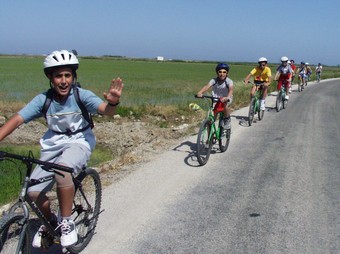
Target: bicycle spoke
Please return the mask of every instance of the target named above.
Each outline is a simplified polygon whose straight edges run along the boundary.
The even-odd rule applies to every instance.
[[[100,209],[101,201],[101,185],[99,176],[97,172],[93,169],[87,168],[76,180],[77,189],[75,194],[74,201],[74,206],[72,210],[72,216],[77,228],[78,234],[78,242],[74,246],[67,248],[70,250],[77,253],[83,250],[87,246],[91,239],[94,233],[95,228],[97,223],[99,214],[101,213]]]

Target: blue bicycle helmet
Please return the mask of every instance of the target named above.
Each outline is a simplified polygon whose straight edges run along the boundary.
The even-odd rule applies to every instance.
[[[219,63],[216,67],[215,69],[216,71],[217,72],[222,69],[224,69],[229,72],[229,68],[228,64],[224,63]]]

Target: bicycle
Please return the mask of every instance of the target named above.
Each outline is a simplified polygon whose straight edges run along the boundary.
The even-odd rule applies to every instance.
[[[219,111],[215,116],[214,111],[214,107],[216,102],[221,102],[220,98],[209,96],[204,95],[201,97],[197,97],[195,94],[195,98],[202,98],[210,99],[211,101],[207,115],[206,119],[202,123],[199,130],[197,140],[197,158],[200,165],[202,166],[206,164],[210,156],[211,151],[214,144],[218,141],[220,151],[225,152],[229,145],[231,134],[231,129],[224,129],[223,112]],[[218,126],[216,126],[216,120],[218,120]]]
[[[283,109],[287,108],[288,102],[288,100],[286,98],[286,94],[285,85],[287,81],[286,80],[282,82],[281,88],[278,92],[276,99],[276,111],[279,112],[283,107]]]
[[[73,168],[35,159],[30,151],[28,156],[23,156],[0,151],[0,160],[17,160],[22,162],[26,167],[26,173],[17,202],[5,213],[0,222],[0,253],[5,254],[28,254],[33,252],[32,241],[35,233],[31,229],[38,222],[44,225],[47,231],[42,237],[42,248],[48,249],[54,244],[59,244],[60,232],[55,230],[53,226],[46,218],[33,200],[29,196],[27,192],[29,187],[54,179],[54,174],[50,176],[37,179],[30,179],[34,164],[41,165],[44,170],[53,173],[63,175],[62,172],[73,172]],[[78,242],[74,245],[70,246],[66,248],[68,252],[73,254],[81,252],[90,242],[94,234],[99,215],[103,211],[100,211],[102,192],[101,183],[99,175],[94,169],[90,168],[84,167],[76,177],[72,176],[75,186],[75,193],[72,210],[72,218],[75,222],[78,233]],[[31,213],[37,217],[36,221],[30,218]]]
[[[317,83],[319,83],[321,79],[321,72],[316,72],[316,77]]]
[[[255,91],[254,96],[252,96],[250,103],[248,115],[248,122],[249,126],[251,126],[254,120],[255,113],[256,114],[258,114],[258,117],[259,121],[263,119],[264,115],[264,110],[261,110],[260,107],[260,99],[262,98],[263,94],[263,82],[259,83],[254,83],[250,81],[248,82],[256,86],[256,90]]]
[[[307,84],[306,77],[306,75],[301,73],[299,75],[298,90],[298,92],[302,92],[304,88],[304,85]]]

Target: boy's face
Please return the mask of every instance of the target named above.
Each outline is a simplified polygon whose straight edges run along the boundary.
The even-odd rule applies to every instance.
[[[218,77],[221,81],[222,80],[226,79],[228,72],[224,69],[219,70],[217,73],[218,73]]]
[[[67,97],[72,86],[73,82],[73,73],[71,68],[60,68],[53,72],[53,74],[51,76],[51,81],[54,89],[57,94],[62,98]]]
[[[266,62],[260,62],[259,65],[261,69],[265,69],[265,68],[267,64]]]

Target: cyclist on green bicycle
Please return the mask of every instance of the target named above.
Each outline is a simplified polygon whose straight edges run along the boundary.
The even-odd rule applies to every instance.
[[[250,79],[252,75],[254,78],[254,83],[257,84],[263,84],[263,94],[261,100],[261,104],[260,106],[261,110],[265,110],[265,99],[267,95],[268,86],[270,85],[272,78],[271,69],[267,66],[268,62],[268,60],[264,57],[262,57],[258,59],[258,62],[259,66],[255,67],[247,76],[244,81],[247,85],[249,83],[249,79]],[[254,85],[253,84],[250,95],[252,99],[253,95],[254,96],[256,90],[256,86]]]
[[[197,93],[197,97],[200,97],[212,87],[212,96],[220,98],[220,102],[216,103],[214,112],[217,112],[217,110],[223,110],[224,116],[224,129],[231,129],[231,122],[229,105],[232,103],[233,93],[233,82],[228,76],[229,72],[229,68],[228,64],[224,63],[218,63],[215,69],[217,77],[212,79]]]
[[[94,134],[92,130],[83,115],[76,101],[72,87],[75,85],[77,77],[76,71],[79,65],[77,57],[72,53],[65,50],[53,52],[45,58],[44,65],[44,70],[45,74],[49,80],[53,93],[52,101],[46,113],[46,118],[48,130],[40,140],[41,150],[40,159],[44,161],[48,161],[73,168],[76,174],[88,161],[96,143]],[[74,222],[70,219],[75,189],[70,173],[63,172],[63,177],[55,173],[55,179],[57,187],[57,193],[61,218],[57,221],[56,215],[51,213],[49,200],[46,194],[52,187],[53,183],[52,181],[32,186],[28,191],[30,196],[42,211],[51,224],[59,227],[61,231],[61,236],[60,241],[62,246],[66,247],[75,244],[78,238]],[[118,78],[111,81],[111,85],[107,93],[104,93],[105,102],[91,91],[79,88],[79,98],[89,112],[112,116],[115,112],[124,86],[121,79]],[[35,97],[22,109],[5,123],[0,129],[0,142],[22,124],[43,116],[42,110],[47,97],[47,92],[39,94]],[[33,247],[41,247],[41,238],[45,226],[41,226],[35,235],[32,243]],[[52,174],[37,166],[31,176],[32,179],[48,176]]]
[[[284,57],[281,57],[281,64],[276,70],[275,80],[279,81],[278,82],[277,86],[277,90],[280,91],[283,84],[285,87],[286,94],[285,99],[288,100],[289,98],[289,92],[290,84],[292,76],[293,71],[291,67],[288,63],[288,59],[286,56],[282,56]]]

